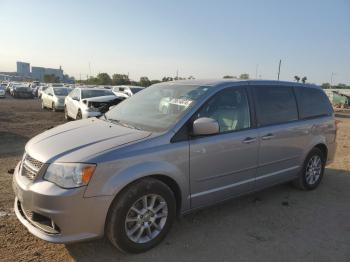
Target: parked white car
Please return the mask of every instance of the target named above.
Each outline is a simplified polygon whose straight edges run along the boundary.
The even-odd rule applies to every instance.
[[[41,93],[42,107],[43,109],[47,108],[51,108],[53,111],[62,110],[64,109],[64,106],[65,98],[68,94],[70,90],[68,88],[64,87],[53,87],[51,86]]]
[[[118,98],[112,91],[108,89],[88,88],[74,88],[65,99],[65,103],[64,107],[66,119],[79,119],[99,116],[108,111],[110,107],[119,103],[124,99],[122,98]]]
[[[3,98],[5,97],[5,87],[1,85],[0,86],[0,97]]]
[[[138,86],[130,86],[123,85],[119,86],[114,86],[112,89],[113,92],[116,96],[121,97],[127,98],[131,96],[144,89],[144,87]]]

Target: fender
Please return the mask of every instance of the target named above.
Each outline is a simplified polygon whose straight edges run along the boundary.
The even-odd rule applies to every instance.
[[[148,161],[146,162],[142,162],[131,166],[127,166],[116,171],[100,184],[101,188],[97,185],[95,183],[93,187],[88,187],[85,193],[84,197],[91,197],[99,195],[110,196],[116,197],[119,192],[128,185],[133,182],[144,177],[155,175],[162,175],[170,178],[175,181],[180,189],[182,202],[181,205],[181,211],[186,210],[190,208],[189,192],[188,167],[182,170],[178,167],[167,162],[159,161]],[[111,171],[108,166],[103,167],[99,167],[99,173],[107,173]],[[100,181],[96,181],[97,183]]]

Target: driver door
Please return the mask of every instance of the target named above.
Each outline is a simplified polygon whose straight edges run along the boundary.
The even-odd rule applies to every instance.
[[[194,208],[217,202],[231,197],[252,191],[257,170],[258,150],[257,133],[256,129],[252,128],[248,98],[247,93],[244,87],[234,87],[223,90],[210,99],[200,110],[195,118],[206,117],[215,119],[219,124],[220,130],[219,134],[206,136],[195,137],[190,140],[190,175],[191,197],[191,207]]]

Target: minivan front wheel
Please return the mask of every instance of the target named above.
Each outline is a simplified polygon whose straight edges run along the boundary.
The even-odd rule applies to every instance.
[[[304,163],[303,168],[299,176],[299,178],[294,181],[294,185],[299,188],[305,190],[311,190],[316,188],[320,183],[322,179],[324,173],[325,163],[325,157],[321,150],[317,148],[314,148],[308,155]]]
[[[124,252],[137,253],[143,252],[152,248],[162,241],[170,229],[175,217],[176,211],[176,203],[174,194],[168,186],[159,180],[151,178],[147,178],[135,182],[122,191],[120,196],[115,200],[110,209],[107,221],[106,230],[106,234],[112,244]]]

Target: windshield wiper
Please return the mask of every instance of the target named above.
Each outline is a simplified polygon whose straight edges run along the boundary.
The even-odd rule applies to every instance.
[[[106,118],[107,120],[111,122],[119,125],[125,127],[138,130],[144,130],[140,128],[130,124],[123,122],[120,120],[114,119],[110,119]]]

